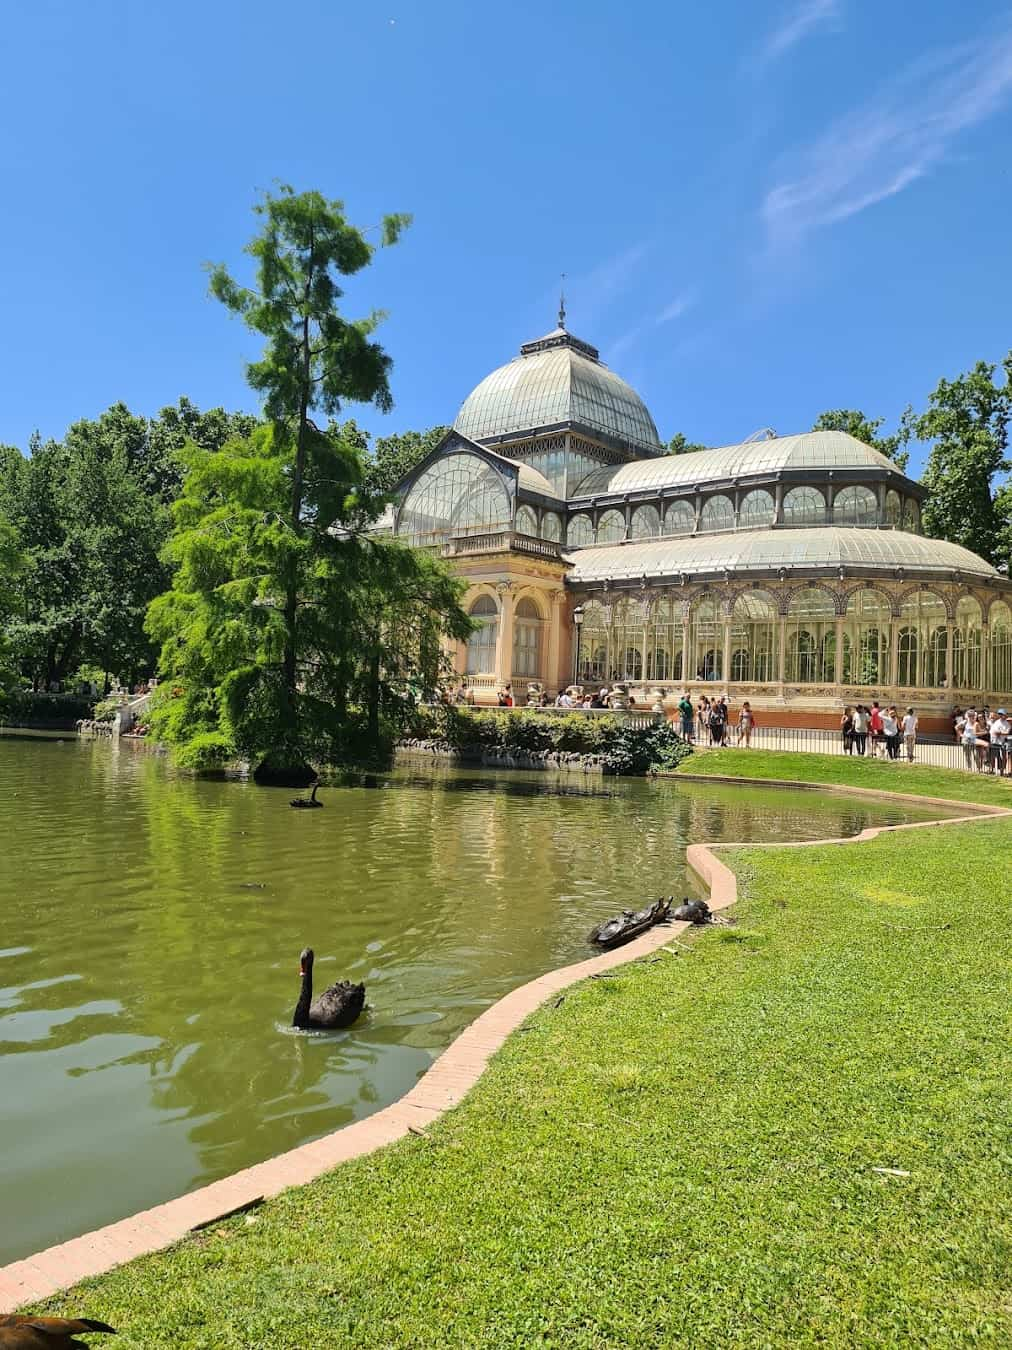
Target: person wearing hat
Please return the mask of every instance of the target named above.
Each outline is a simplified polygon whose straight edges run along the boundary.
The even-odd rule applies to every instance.
[[[989,755],[993,772],[999,776],[1006,774],[1008,763],[1008,742],[1012,730],[1006,709],[999,708],[990,729],[991,735]]]

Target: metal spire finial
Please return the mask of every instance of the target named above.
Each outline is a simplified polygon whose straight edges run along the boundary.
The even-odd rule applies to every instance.
[[[560,297],[560,304],[558,318],[558,327],[565,330],[565,323],[566,315],[565,302],[564,285],[566,277],[565,273],[561,274]]]

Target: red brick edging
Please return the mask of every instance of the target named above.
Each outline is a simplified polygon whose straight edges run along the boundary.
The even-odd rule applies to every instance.
[[[405,1096],[372,1116],[185,1195],[0,1268],[0,1305],[12,1309],[44,1298],[137,1257],[167,1247],[194,1231],[289,1188],[311,1181],[341,1163],[369,1153],[412,1132],[423,1132],[427,1125],[462,1100],[482,1074],[491,1056],[517,1027],[549,997],[572,984],[655,951],[691,925],[680,923],[656,927],[620,948],[540,976],[499,999],[460,1034]],[[951,825],[1012,814],[1010,809],[863,789],[842,789],[888,798],[906,797],[927,804],[962,807],[975,814],[912,824],[869,828],[849,839],[836,838],[791,844],[692,844],[686,850],[687,865],[709,886],[711,910],[717,911],[733,905],[738,899],[735,875],[716,855],[715,849],[804,847],[865,841],[889,831]],[[839,791],[831,785],[762,780],[764,785]],[[704,781],[760,782],[681,774]]]

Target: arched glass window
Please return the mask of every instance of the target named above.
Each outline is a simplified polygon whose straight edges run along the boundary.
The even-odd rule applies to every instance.
[[[909,498],[904,501],[903,518],[903,528],[909,532],[920,533],[921,525],[920,509],[916,500]]]
[[[981,686],[981,638],[982,612],[979,603],[971,597],[964,597],[957,603],[956,612],[952,662],[953,670],[953,682],[956,688],[968,690],[979,690]]]
[[[467,644],[467,657],[466,670],[468,674],[490,674],[495,672],[495,663],[499,624],[499,612],[495,602],[489,595],[480,595],[471,606],[469,612],[472,619],[479,621],[480,626],[470,634]]]
[[[508,529],[511,518],[511,499],[497,470],[475,454],[451,454],[429,466],[409,489],[401,506],[397,532],[415,546],[434,544],[445,538]]]
[[[834,597],[829,593],[814,586],[795,592],[790,598],[786,628],[785,679],[792,683],[833,683],[835,679],[835,633],[836,613]]]
[[[596,535],[596,543],[601,544],[610,544],[622,541],[625,536],[625,519],[623,514],[616,510],[610,510],[603,513],[599,520]]]
[[[901,686],[939,687],[944,684],[946,675],[946,614],[944,602],[934,593],[923,591],[907,597],[900,609],[900,631],[898,635],[898,667],[896,683]]]
[[[714,531],[734,528],[734,507],[730,497],[718,494],[708,499],[702,509],[700,523],[700,531]]]
[[[580,683],[601,685],[608,679],[610,632],[609,616],[602,606],[594,602],[584,604],[584,617],[579,634],[580,654],[578,665],[578,677]]]
[[[731,625],[731,681],[767,682],[777,678],[777,644],[779,625],[779,612],[775,598],[768,591],[756,590],[740,595],[734,603]]]
[[[522,535],[533,537],[538,537],[538,525],[536,513],[529,505],[522,505],[517,508],[514,531]]]
[[[512,675],[537,679],[540,673],[540,634],[542,623],[540,613],[534,601],[527,596],[517,602],[514,617],[514,643]]]
[[[637,539],[657,537],[660,533],[660,518],[658,510],[652,505],[645,505],[636,508],[632,515],[630,530],[630,538]]]
[[[867,487],[854,485],[840,489],[835,495],[833,518],[835,525],[868,525],[878,523],[878,505],[875,493]]]
[[[664,519],[664,533],[671,535],[684,535],[691,534],[695,527],[695,513],[691,504],[686,501],[677,501],[670,504],[667,508]]]
[[[912,687],[918,683],[919,658],[919,635],[916,627],[904,626],[899,629],[897,641],[897,660],[898,664],[896,680],[897,686]]]
[[[901,525],[902,517],[902,507],[899,493],[893,489],[889,489],[886,494],[885,503],[885,521],[897,528]]]
[[[687,668],[688,677],[700,680],[721,680],[723,676],[723,621],[718,602],[709,596],[701,596],[694,601],[691,608],[689,626],[689,660]]]
[[[1006,708],[1012,696],[1012,611],[1007,603],[1000,601],[991,605],[989,620],[990,675],[990,689],[999,694]]]
[[[560,518],[555,512],[545,511],[542,516],[541,533],[544,539],[554,542],[561,542],[562,531]]]
[[[775,515],[775,506],[774,499],[770,493],[760,488],[747,493],[741,501],[739,516],[739,527],[753,527],[768,526],[773,523]]]
[[[851,595],[848,601],[844,630],[843,655],[843,678],[846,683],[863,686],[886,685],[890,683],[889,660],[891,633],[891,603],[882,593],[869,589],[864,589]]]
[[[578,514],[571,517],[568,523],[567,534],[567,542],[570,547],[588,547],[594,543],[594,532],[592,520],[588,515]]]
[[[660,681],[682,679],[682,651],[683,631],[681,602],[667,598],[662,598],[655,602],[649,617],[646,640],[647,652],[647,678]]]
[[[802,524],[825,524],[826,503],[823,494],[815,487],[803,486],[790,489],[785,495],[783,501],[783,519],[785,524],[797,525]]]

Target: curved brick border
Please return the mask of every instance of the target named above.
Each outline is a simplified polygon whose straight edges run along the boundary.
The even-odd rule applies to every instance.
[[[570,985],[650,953],[690,926],[687,922],[659,926],[618,949],[542,975],[502,997],[463,1031],[405,1096],[370,1117],[187,1194],[0,1268],[0,1306],[16,1307],[39,1300],[135,1258],[169,1246],[194,1231],[291,1187],[309,1182],[343,1162],[365,1154],[425,1127],[465,1097],[495,1052],[526,1017],[551,996]],[[911,824],[870,828],[853,837],[773,844],[731,843],[716,845],[692,844],[686,850],[687,865],[710,889],[710,908],[716,911],[737,903],[735,874],[716,855],[715,849],[807,847],[860,842],[897,830],[938,827],[1012,815],[1012,809],[868,789],[841,789],[832,785],[680,774],[685,779],[850,792],[968,810],[974,814]]]

